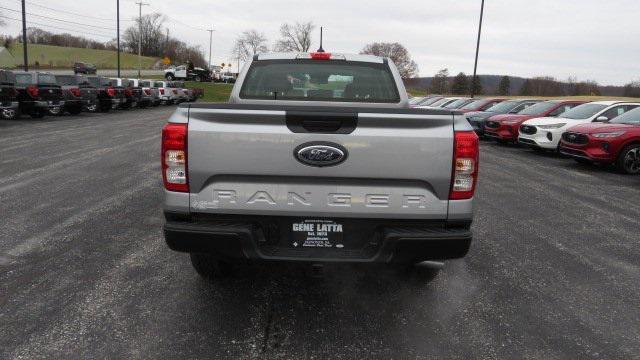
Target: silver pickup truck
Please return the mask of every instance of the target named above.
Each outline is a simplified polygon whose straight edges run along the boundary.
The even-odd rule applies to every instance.
[[[267,54],[255,56],[240,74],[227,103],[182,104],[170,118],[162,133],[162,167],[165,195],[165,239],[170,249],[190,253],[193,266],[199,274],[208,277],[228,274],[240,262],[263,260],[322,262],[372,262],[409,265],[426,261],[460,258],[468,252],[472,237],[470,230],[478,171],[478,138],[463,115],[449,110],[410,109],[402,80],[394,64],[389,59],[366,55],[341,55],[325,53]]]

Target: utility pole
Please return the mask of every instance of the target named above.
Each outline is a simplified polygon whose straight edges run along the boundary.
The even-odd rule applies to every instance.
[[[215,30],[213,29],[208,29],[210,30],[206,30],[210,33],[210,40],[209,55],[208,68],[211,68],[212,62],[211,53],[212,55],[212,35]]]
[[[483,18],[484,0],[481,0],[481,7],[478,33],[476,50],[474,68],[470,94],[470,98],[474,98],[476,88],[477,74],[477,69],[479,50],[481,35],[482,24]]]
[[[139,36],[138,47],[138,79],[141,78],[141,51],[142,31],[142,25],[141,12],[142,6],[146,6],[150,4],[147,3],[139,2],[136,2],[137,5],[139,5],[139,21],[138,19],[139,25],[139,31],[138,38]]]
[[[117,0],[117,77],[120,78],[120,28],[120,15],[119,0]]]
[[[24,70],[25,72],[28,71],[28,62],[27,41],[27,34],[26,19],[25,0],[22,0],[22,18],[23,38],[23,42]]]

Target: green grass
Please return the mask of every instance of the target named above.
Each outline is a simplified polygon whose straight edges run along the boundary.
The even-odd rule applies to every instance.
[[[28,44],[27,48],[28,52],[30,67],[34,67],[37,60],[42,68],[63,68],[68,69],[73,67],[74,62],[87,62],[95,64],[98,69],[113,69],[117,67],[117,51],[65,47],[35,44]],[[22,44],[13,44],[9,51],[13,56],[15,60],[15,64],[0,64],[0,67],[11,67],[22,64],[23,52]],[[126,69],[137,69],[138,63],[138,59],[137,55],[126,53],[121,53],[121,68]],[[141,57],[142,69],[151,69],[158,59],[151,57]]]
[[[208,102],[227,102],[233,86],[232,84],[217,83],[209,82],[185,82],[185,86],[192,88],[200,88],[204,89],[204,97],[197,101]]]

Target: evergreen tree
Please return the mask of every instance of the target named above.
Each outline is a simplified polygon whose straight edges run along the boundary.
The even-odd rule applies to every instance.
[[[451,86],[451,93],[457,95],[462,95],[467,94],[469,87],[469,82],[467,76],[463,73],[465,72],[460,72],[453,80]]]
[[[510,78],[507,76],[503,76],[499,84],[497,94],[501,96],[508,96],[510,93]]]
[[[482,83],[479,76],[476,76],[474,79],[473,78],[469,87],[469,92],[474,94],[474,96],[477,95],[481,95],[483,92],[483,88]]]

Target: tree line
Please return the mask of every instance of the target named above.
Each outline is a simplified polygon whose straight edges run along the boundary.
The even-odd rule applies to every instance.
[[[482,78],[478,76],[475,82],[472,80],[472,76],[468,76],[463,72],[458,73],[455,77],[450,77],[448,69],[441,69],[436,73],[432,79],[428,90],[432,93],[443,94],[466,95],[470,94],[473,86],[475,94],[480,94],[506,96],[512,95],[527,96],[597,96],[601,95],[601,86],[594,80],[578,81],[575,77],[571,77],[564,82],[550,76],[540,76],[526,79],[518,89],[512,89],[511,78],[508,76],[502,76],[499,83],[493,88],[487,89],[482,82]],[[635,88],[640,96],[640,81],[634,85],[630,84],[625,87],[625,96],[632,96]]]

